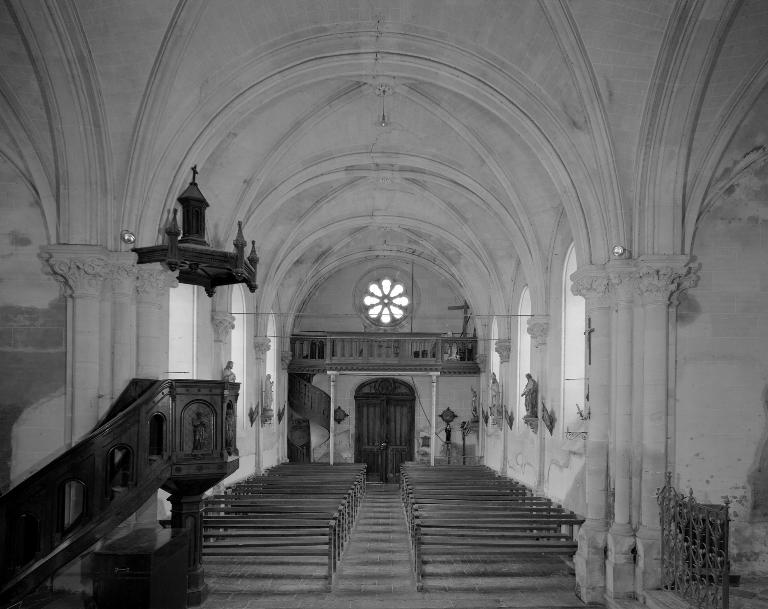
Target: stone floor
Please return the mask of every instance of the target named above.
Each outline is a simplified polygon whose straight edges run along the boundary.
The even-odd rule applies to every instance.
[[[497,583],[487,586],[482,573],[459,573],[446,566],[445,577],[435,579],[440,583],[418,593],[412,569],[407,529],[397,486],[370,484],[331,592],[325,591],[324,564],[305,563],[297,573],[291,565],[247,564],[222,560],[206,562],[206,577],[209,584],[209,596],[201,609],[332,609],[341,608],[391,609],[494,608],[498,607],[580,609],[585,606],[574,596],[574,581],[573,577],[520,577],[508,578],[506,589],[502,590]]]
[[[575,579],[567,568],[541,573],[535,564],[504,565],[506,573],[500,576],[498,564],[467,570],[459,561],[442,563],[438,572],[425,575],[425,592],[417,592],[412,569],[407,531],[397,486],[369,484],[366,496],[331,592],[326,591],[326,564],[324,560],[308,561],[298,564],[293,559],[279,563],[273,559],[261,562],[256,556],[251,560],[207,560],[205,566],[210,592],[201,609],[445,609],[453,608],[482,609],[490,608],[581,609],[585,606],[573,594]],[[731,589],[730,609],[768,609],[768,581],[764,578],[742,578],[741,585]],[[21,609],[93,609],[92,600],[78,594],[48,593],[29,597],[20,605]],[[641,609],[646,606],[634,601],[612,605],[622,609]],[[678,603],[674,606],[690,609],[690,605]]]

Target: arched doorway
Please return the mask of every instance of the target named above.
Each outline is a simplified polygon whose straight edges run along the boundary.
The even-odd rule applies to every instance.
[[[406,383],[393,378],[378,378],[361,384],[357,389],[355,395],[356,419],[355,461],[367,464],[369,479],[385,482],[396,482],[399,476],[400,464],[405,461],[413,460],[414,438],[415,395],[412,387]]]

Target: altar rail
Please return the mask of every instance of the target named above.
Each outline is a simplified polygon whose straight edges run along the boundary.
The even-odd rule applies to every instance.
[[[293,371],[360,368],[372,368],[384,366],[421,369],[460,374],[476,374],[479,370],[475,360],[477,355],[477,339],[427,334],[400,333],[395,334],[347,333],[314,333],[310,334],[296,334],[291,337],[291,360],[289,369]]]
[[[671,484],[671,473],[667,472],[665,486],[659,491],[658,500],[660,507],[662,551],[662,588],[671,591],[702,609],[728,609],[729,605],[729,503],[726,497],[723,505],[699,503],[692,495],[692,491],[687,495],[678,492]]]

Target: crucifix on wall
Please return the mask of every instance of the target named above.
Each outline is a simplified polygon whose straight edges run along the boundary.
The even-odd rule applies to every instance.
[[[465,338],[467,337],[467,334],[470,317],[469,313],[470,307],[466,301],[462,305],[450,306],[447,308],[450,310],[463,310],[463,320],[462,329],[460,337]]]
[[[591,365],[591,354],[592,346],[591,344],[592,334],[595,330],[595,328],[591,326],[591,317],[587,317],[587,326],[585,330],[584,334],[586,338],[586,345],[587,351],[588,365]]]

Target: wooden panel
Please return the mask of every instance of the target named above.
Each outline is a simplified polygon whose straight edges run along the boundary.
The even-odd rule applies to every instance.
[[[375,474],[381,472],[381,452],[380,445],[384,438],[381,422],[383,398],[373,396],[357,401],[356,436],[356,462],[361,462],[367,464],[367,472]]]
[[[377,379],[359,388],[356,397],[356,461],[366,463],[369,474],[377,475],[381,481],[392,482],[397,480],[401,462],[413,460],[414,426],[414,400],[411,388],[400,381],[393,379]]]

